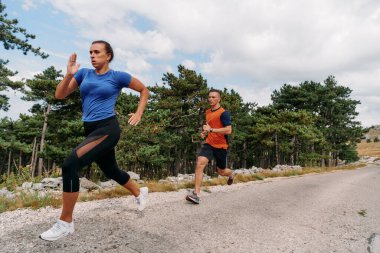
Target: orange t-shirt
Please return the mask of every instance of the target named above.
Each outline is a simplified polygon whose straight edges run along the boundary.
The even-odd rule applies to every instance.
[[[220,108],[214,111],[210,110],[209,108],[206,112],[206,121],[210,126],[212,128],[221,128],[225,127],[221,119],[221,115],[225,112],[224,108],[220,107],[218,107]],[[209,132],[206,139],[206,143],[212,146],[212,147],[219,148],[227,149],[228,147],[227,138],[226,140],[226,135],[218,133],[210,132]]]

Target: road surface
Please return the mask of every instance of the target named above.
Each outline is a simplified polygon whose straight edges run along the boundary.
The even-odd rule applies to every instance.
[[[135,211],[132,197],[104,200],[77,204],[75,220],[75,234],[53,243],[38,239],[38,234],[49,228],[59,214],[59,209],[47,208],[35,211],[31,210],[19,210],[0,214],[0,252],[165,252],[314,252],[360,252],[380,253],[380,166],[371,165],[361,169],[286,178],[276,178],[228,186],[216,186],[203,193],[200,205],[193,205],[184,201],[186,190],[169,193],[151,193],[148,207],[141,213]]]

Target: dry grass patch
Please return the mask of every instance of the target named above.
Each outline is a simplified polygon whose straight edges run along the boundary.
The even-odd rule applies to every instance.
[[[110,198],[114,198],[126,196],[130,195],[130,192],[123,187],[121,186],[116,186],[115,188],[92,191],[85,193],[80,193],[78,201],[84,202],[88,201],[105,199]]]
[[[221,185],[225,185],[227,181],[226,178],[216,177],[218,178],[212,178],[209,180],[203,182],[202,185],[205,186],[212,186]]]
[[[264,177],[258,173],[254,174],[237,174],[234,179],[234,183],[243,183],[251,181],[262,180],[264,179]]]
[[[362,140],[357,146],[357,151],[359,156],[367,156],[380,158],[380,142],[372,142],[368,143],[364,140]]]
[[[7,198],[3,197],[0,197],[0,213],[7,211],[12,211],[21,208],[30,208],[34,210],[44,207],[49,206],[56,208],[61,206],[62,202],[60,197],[48,195],[42,197],[37,194],[38,193],[33,194],[29,194],[23,193],[19,195],[12,199]]]
[[[177,191],[180,186],[179,184],[169,183],[160,183],[153,181],[149,181],[144,184],[149,188],[149,192],[164,192]]]
[[[186,182],[182,182],[179,187],[179,189],[183,189],[194,188],[195,186],[194,181],[184,181]]]

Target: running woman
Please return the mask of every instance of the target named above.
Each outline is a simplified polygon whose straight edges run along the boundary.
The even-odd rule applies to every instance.
[[[140,93],[139,103],[136,112],[129,114],[128,124],[135,126],[140,122],[149,97],[149,91],[142,82],[128,73],[114,70],[109,66],[114,56],[113,50],[110,44],[105,41],[100,40],[92,42],[90,49],[90,57],[93,69],[81,68],[76,61],[77,56],[74,52],[69,58],[66,75],[56,88],[55,95],[56,99],[64,99],[79,87],[82,103],[83,119],[86,139],[78,145],[66,159],[62,166],[63,188],[63,204],[60,217],[53,227],[41,234],[39,238],[49,241],[54,241],[70,234],[74,233],[73,210],[78,198],[80,185],[78,172],[81,168],[95,162],[108,178],[112,179],[127,189],[135,196],[138,210],[142,211],[145,207],[148,195],[148,187],[139,188],[137,184],[130,178],[129,174],[119,169],[115,156],[115,147],[119,140],[121,131],[115,112],[115,105],[122,88],[129,88]]]

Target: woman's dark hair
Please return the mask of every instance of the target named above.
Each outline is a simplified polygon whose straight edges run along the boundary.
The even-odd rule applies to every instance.
[[[104,44],[106,52],[107,53],[111,55],[111,57],[109,61],[110,63],[113,59],[114,55],[113,50],[111,46],[108,42],[101,40],[95,40],[97,41],[93,41],[92,44],[100,43]]]

